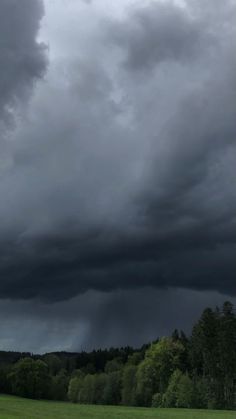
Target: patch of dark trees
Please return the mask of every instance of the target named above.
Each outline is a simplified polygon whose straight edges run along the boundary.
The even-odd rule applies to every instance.
[[[36,399],[68,400],[76,403],[101,404],[137,406],[230,409],[236,409],[236,317],[233,306],[230,302],[225,302],[222,308],[213,310],[209,308],[205,309],[199,320],[193,327],[191,335],[187,337],[182,331],[175,330],[171,337],[161,338],[138,349],[128,347],[77,353],[57,352],[40,355],[35,355],[30,353],[8,352],[0,351],[0,392]]]

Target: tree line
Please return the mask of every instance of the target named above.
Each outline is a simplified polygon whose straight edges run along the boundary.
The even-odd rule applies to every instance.
[[[68,400],[75,403],[101,404],[137,406],[227,409],[236,409],[236,316],[231,302],[225,302],[222,307],[214,310],[208,308],[204,310],[199,320],[193,327],[191,335],[187,337],[182,331],[175,330],[171,336],[159,339],[138,349],[129,347],[117,349],[99,350],[88,353],[53,353],[40,356],[24,353],[0,352],[0,391],[20,396],[39,399]]]

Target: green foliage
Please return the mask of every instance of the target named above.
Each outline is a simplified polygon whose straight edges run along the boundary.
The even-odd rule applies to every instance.
[[[193,381],[193,400],[192,407],[197,408],[204,409],[208,407],[208,384],[206,379],[202,377],[195,377]]]
[[[230,409],[236,406],[236,385],[235,387],[236,381],[236,318],[233,312],[233,305],[229,302],[225,302],[222,309],[223,313],[219,320],[218,346],[219,360],[219,374],[221,385],[220,389],[222,396],[220,407],[224,407]]]
[[[34,361],[30,358],[24,358],[16,363],[12,371],[9,375],[9,379],[11,383],[12,393],[20,396],[39,399],[48,397],[51,383],[51,379],[48,372],[48,367],[43,361],[39,360]]]
[[[10,393],[11,391],[11,385],[9,377],[10,377],[11,367],[7,365],[4,365],[0,367],[0,393]]]
[[[155,393],[152,398],[152,407],[158,408],[163,406],[163,397],[161,393]]]
[[[190,353],[191,367],[194,373],[205,378],[208,387],[207,392],[208,408],[234,408],[236,404],[235,396],[236,390],[236,385],[235,381],[236,373],[236,318],[233,313],[232,304],[228,302],[225,302],[221,312],[218,308],[214,311],[209,308],[204,311],[198,323],[194,326],[190,346]]]
[[[93,377],[95,378],[94,387],[94,404],[104,404],[104,390],[106,386],[107,380],[107,374],[101,373],[99,374],[97,374]]]
[[[110,373],[114,372],[119,371],[123,368],[123,364],[122,364],[120,359],[113,359],[115,360],[108,361],[105,366],[105,373],[109,374]]]
[[[81,389],[82,381],[79,377],[74,376],[74,377],[70,379],[69,383],[68,392],[68,398],[71,402],[75,403],[78,401],[78,397],[80,389]]]
[[[178,407],[189,408],[193,405],[194,395],[194,387],[193,383],[188,374],[183,374],[180,370],[176,370],[172,375],[169,382],[168,388],[163,396],[163,400],[162,405],[165,407]]]
[[[48,366],[49,373],[53,376],[59,373],[59,372],[62,368],[62,363],[60,359],[57,355],[53,354],[46,354],[45,356],[44,354],[43,360]]]
[[[128,357],[127,364],[132,365],[133,365],[137,366],[143,359],[143,354],[140,352],[134,352],[133,354]]]
[[[160,392],[164,393],[168,385],[169,380],[174,370],[180,368],[181,364],[181,358],[185,350],[183,344],[170,338],[163,338],[157,343],[151,346],[147,352],[146,357],[152,361],[153,367],[155,371],[155,378],[156,380],[155,385],[155,389]]]
[[[175,369],[181,367],[181,358],[185,350],[185,349],[182,343],[171,338],[164,338],[151,346],[146,352],[145,359],[139,365],[137,375],[137,400],[139,405],[151,406],[153,394],[159,393],[163,394],[166,390],[171,375]]]
[[[79,401],[86,404],[94,404],[95,398],[95,376],[90,374],[87,374],[84,378],[82,387],[79,398]]]
[[[96,373],[96,369],[94,365],[92,363],[88,363],[86,366],[81,369],[84,374],[86,375],[90,374],[94,374]]]
[[[168,387],[164,395],[163,396],[163,406],[166,407],[176,407],[177,405],[178,387],[182,376],[182,372],[180,370],[176,370],[172,375],[170,378]]]
[[[136,394],[137,406],[151,406],[152,396],[155,392],[157,380],[155,366],[150,358],[145,358],[139,365],[137,371],[137,381]]]
[[[65,370],[61,370],[58,374],[52,377],[51,388],[51,398],[54,400],[63,400],[63,401],[67,399],[67,394],[69,379]]]
[[[189,374],[181,374],[181,376],[178,385],[177,390],[176,407],[189,408],[193,406],[194,390],[193,382],[192,381],[188,375]]]
[[[107,375],[106,384],[104,390],[104,403],[109,405],[112,404],[118,405],[121,401],[121,372],[119,371],[114,371]]]
[[[137,377],[136,378],[137,370],[137,366],[127,363],[127,364],[123,371],[122,382],[122,404],[129,406],[135,406],[136,402],[136,397]]]

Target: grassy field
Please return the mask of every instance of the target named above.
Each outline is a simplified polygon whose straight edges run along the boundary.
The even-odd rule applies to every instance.
[[[30,400],[1,395],[0,398],[0,419],[7,419],[19,418],[26,419],[140,419],[151,419],[155,418],[160,419],[236,419],[236,412],[218,411],[191,410],[177,409],[153,409],[137,408],[98,406],[89,406],[66,403],[61,402],[39,401]]]

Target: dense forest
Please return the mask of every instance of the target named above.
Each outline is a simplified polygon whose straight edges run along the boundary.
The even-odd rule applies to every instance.
[[[121,404],[131,406],[173,407],[196,408],[236,409],[236,316],[231,302],[225,302],[222,308],[213,310],[209,308],[205,309],[199,320],[193,327],[191,335],[187,337],[182,331],[175,330],[171,337],[163,337],[138,349],[127,347],[123,348],[76,353],[59,352],[42,355],[14,352],[0,352],[0,392],[38,399],[68,400],[77,403],[102,404]]]

